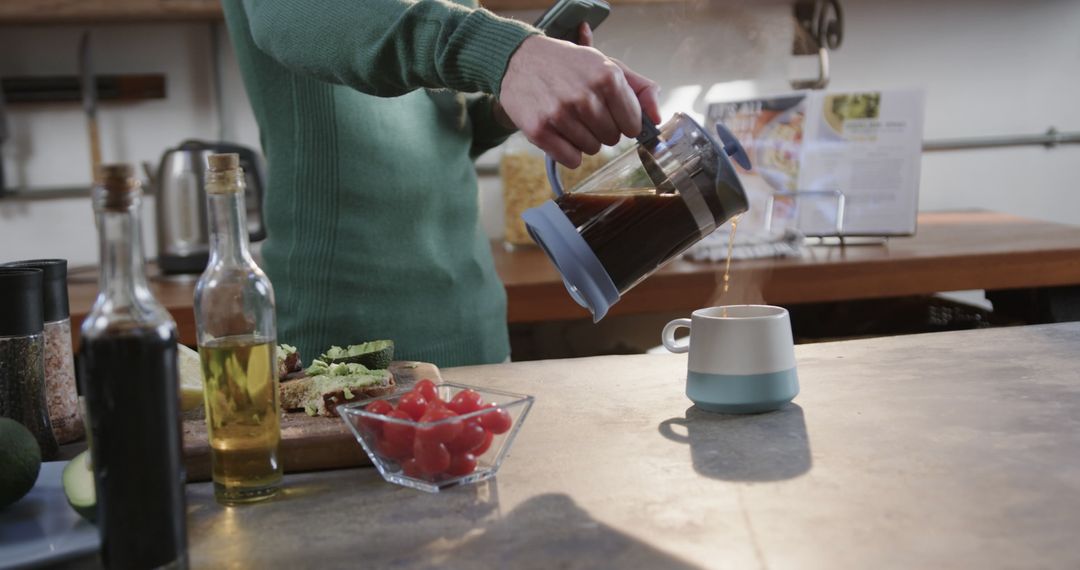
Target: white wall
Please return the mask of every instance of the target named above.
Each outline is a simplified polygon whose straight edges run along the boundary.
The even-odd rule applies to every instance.
[[[126,73],[165,73],[168,99],[134,103],[100,103],[98,115],[103,161],[155,162],[165,149],[188,137],[213,137],[217,133],[210,75],[210,25],[115,25],[91,27],[93,62],[97,74]],[[51,188],[87,186],[91,175],[86,119],[80,104],[9,104],[8,111],[12,139],[3,149],[7,187]],[[0,199],[0,259],[43,257],[65,257],[72,264],[96,263],[97,255],[92,213],[88,198],[29,201]],[[0,27],[0,76],[35,75],[75,75],[78,43],[83,27]],[[154,252],[151,200],[147,200],[144,235],[149,242],[147,252]],[[232,97],[242,99],[242,90]]]
[[[1063,131],[1080,131],[1080,2],[1065,0],[1014,1],[1010,0],[983,0],[896,2],[848,0],[846,44],[834,57],[835,88],[922,86],[926,89],[926,139],[1040,133],[1052,125]],[[925,153],[920,192],[921,210],[978,207],[1066,223],[1080,224],[1080,144],[1048,150],[1040,147]]]
[[[927,92],[926,138],[1036,133],[1052,125],[1063,131],[1080,129],[1080,1],[967,0],[935,1],[843,0],[846,18],[844,46],[833,56],[833,89],[922,86]],[[688,107],[703,111],[703,94],[715,83],[749,79],[760,93],[783,90],[787,76],[811,76],[807,61],[797,62],[789,54],[791,31],[787,5],[736,0],[654,6],[619,6],[597,34],[598,46],[662,83],[667,111]],[[188,137],[216,138],[219,128],[209,70],[211,26],[207,24],[93,26],[94,60],[98,73],[166,72],[169,99],[135,104],[102,104],[100,115],[104,158],[109,161],[155,162],[165,149]],[[925,154],[920,201],[922,209],[987,208],[1080,225],[1080,193],[1075,182],[1080,146],[1053,149],[1027,148]],[[40,187],[85,185],[90,175],[84,120],[79,105],[8,106],[13,138],[2,150],[9,185]],[[66,257],[74,264],[96,262],[90,206],[85,198],[41,201],[0,200],[0,259],[47,256]],[[79,27],[0,27],[0,75],[74,74]],[[225,121],[226,138],[257,147],[257,134],[227,42],[223,40]],[[498,179],[482,180],[481,201],[489,234],[497,235],[501,227]],[[531,22],[535,12],[520,14]]]

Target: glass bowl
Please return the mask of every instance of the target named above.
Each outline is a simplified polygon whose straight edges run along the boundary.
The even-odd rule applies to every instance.
[[[399,401],[411,391],[402,391],[390,396],[371,399],[339,405],[337,411],[384,479],[392,483],[429,492],[485,480],[495,476],[534,401],[531,396],[449,382],[435,384],[439,399],[449,403],[460,391],[471,390],[477,392],[485,405],[492,403],[496,406],[434,421],[424,422],[391,417],[365,409],[372,403],[381,400],[397,409]],[[419,438],[435,446],[433,438],[436,434],[459,433],[453,424],[497,425],[494,414],[499,414],[498,410],[504,410],[509,418],[509,427],[500,433],[485,428],[484,438],[491,437],[490,445],[477,447],[482,453],[475,454],[476,468],[468,473],[452,475],[445,472],[430,474],[419,468],[419,458],[414,460]],[[411,441],[395,447],[387,433],[393,435],[393,441]],[[450,453],[452,458],[465,453],[457,449]],[[442,444],[449,450],[455,447],[452,442]]]

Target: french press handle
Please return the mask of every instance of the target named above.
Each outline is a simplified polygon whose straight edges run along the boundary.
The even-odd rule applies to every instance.
[[[545,162],[547,175],[549,183],[556,197],[564,195],[563,185],[560,176],[558,172],[556,163],[549,155],[545,155]]]
[[[642,117],[642,128],[640,133],[637,138],[639,143],[648,147],[655,145],[655,141],[659,138],[660,132],[656,125],[643,112]],[[545,160],[547,176],[550,184],[556,196],[560,196],[564,194],[564,188],[560,176],[558,172],[556,163],[549,155],[545,155]]]

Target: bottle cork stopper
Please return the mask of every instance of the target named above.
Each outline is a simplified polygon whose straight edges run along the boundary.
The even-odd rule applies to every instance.
[[[105,164],[100,167],[99,176],[101,180],[116,179],[125,180],[132,177],[134,172],[133,168],[130,164],[122,163],[117,163],[113,164]]]
[[[239,168],[239,157],[237,153],[224,153],[220,154],[210,154],[207,160],[210,171],[220,171],[233,170]]]
[[[134,170],[132,165],[124,163],[103,164],[99,170],[99,178],[101,187],[104,191],[102,204],[107,209],[124,209],[131,205],[140,195],[140,184],[134,177]]]

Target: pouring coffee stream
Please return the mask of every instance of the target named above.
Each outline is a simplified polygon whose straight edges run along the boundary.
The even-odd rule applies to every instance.
[[[731,220],[730,234],[728,239],[727,254],[724,269],[722,285],[722,289],[720,297],[722,299],[728,293],[730,282],[730,274],[731,262],[733,258],[735,238],[738,223],[740,215],[736,215]],[[723,305],[722,317],[727,317],[727,306]]]
[[[540,245],[558,269],[572,298],[592,313],[594,321],[599,321],[620,296],[732,217],[748,210],[748,201],[729,158],[748,170],[750,163],[738,140],[718,124],[719,141],[691,118],[680,113],[658,128],[645,116],[636,148],[628,149],[568,192],[562,186],[553,159],[547,158],[547,170],[556,198],[522,215],[531,237]]]

